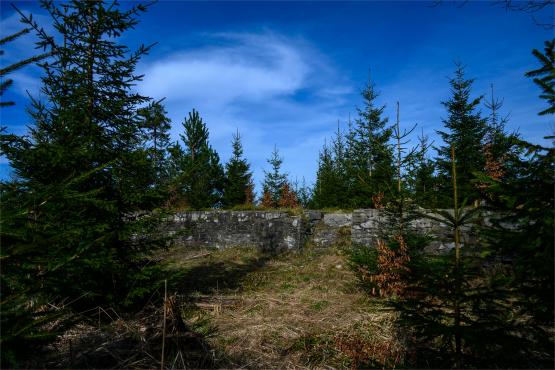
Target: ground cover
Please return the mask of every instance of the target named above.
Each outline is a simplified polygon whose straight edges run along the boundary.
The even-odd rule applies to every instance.
[[[93,312],[83,313],[79,324],[65,333],[42,353],[37,353],[29,363],[28,367],[65,368],[161,368],[162,346],[164,341],[164,368],[247,368],[251,369],[274,368],[285,369],[322,368],[393,367],[403,362],[402,342],[395,323],[396,315],[382,301],[370,297],[360,288],[356,276],[348,266],[344,251],[340,248],[316,249],[310,246],[301,251],[278,254],[267,254],[252,248],[207,249],[173,248],[155,257],[164,267],[167,279],[166,327],[164,331],[163,288],[135,315],[123,317],[109,307],[99,307]]]
[[[215,351],[215,363],[224,363],[228,366],[254,368],[356,367],[393,366],[401,362],[402,350],[395,324],[395,313],[389,310],[378,300],[370,298],[361,290],[353,273],[346,264],[344,253],[339,248],[317,249],[308,247],[303,251],[277,255],[268,255],[249,248],[231,249],[220,251],[193,251],[169,252],[166,256],[169,268],[184,275],[179,277],[181,284],[177,290],[187,297],[183,302],[188,302],[183,310],[185,320],[202,332],[208,333],[206,340]]]

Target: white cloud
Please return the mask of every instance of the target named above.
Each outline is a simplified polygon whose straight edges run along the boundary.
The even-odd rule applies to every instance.
[[[38,39],[36,34],[33,30],[6,44],[1,47],[5,50],[5,54],[2,57],[4,65],[9,64],[40,53],[44,50],[36,48]],[[13,11],[11,15],[1,20],[2,24],[0,28],[0,37],[4,37],[15,34],[28,26],[20,21],[21,17],[17,12]],[[47,15],[38,13],[32,13],[33,20],[49,34],[52,34],[53,29],[50,18]],[[31,13],[24,9],[20,9],[23,14],[28,15]]]
[[[313,181],[316,173],[318,154],[325,136],[329,136],[335,130],[337,119],[346,116],[348,101],[346,97],[354,91],[348,82],[343,79],[328,60],[304,40],[289,38],[270,32],[256,33],[233,33],[205,35],[207,47],[180,50],[154,61],[140,65],[140,73],[145,75],[143,82],[137,86],[140,92],[155,99],[166,98],[164,102],[173,122],[173,136],[176,140],[182,128],[180,123],[192,108],[197,109],[209,127],[211,144],[217,149],[224,161],[229,157],[231,136],[238,128],[242,135],[245,154],[251,163],[257,187],[262,180],[266,162],[275,144],[284,158],[283,170],[288,172],[293,179],[305,177],[309,182]]]
[[[10,78],[14,80],[14,86],[16,91],[23,96],[27,96],[27,93],[36,98],[39,96],[41,87],[42,85],[40,77],[27,73],[18,71],[9,75]]]
[[[274,35],[229,34],[219,36],[232,45],[213,46],[194,50],[181,51],[146,66],[144,82],[139,86],[141,90],[153,96],[167,97],[168,101],[199,101],[206,100],[221,107],[236,101],[261,101],[270,97],[290,95],[304,85],[309,69],[307,61],[299,50],[285,40]]]
[[[29,32],[2,46],[5,53],[2,57],[2,65],[5,66],[13,64],[44,52],[44,50],[35,48],[38,37],[34,31]],[[14,93],[26,97],[28,91],[33,97],[38,97],[41,84],[40,77],[41,70],[38,66],[31,64],[24,67],[9,74],[8,78],[13,79],[14,83],[13,87],[8,90],[7,95]],[[17,12],[13,11],[10,15],[2,20],[2,27],[0,27],[0,37],[4,37],[15,34],[28,26],[20,22],[21,17]],[[53,34],[53,29],[50,18],[47,15],[39,13],[33,13],[33,20],[49,34]],[[23,14],[30,15],[29,10],[21,9]]]

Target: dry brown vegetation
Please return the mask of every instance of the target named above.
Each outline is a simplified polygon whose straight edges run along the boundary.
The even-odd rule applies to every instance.
[[[191,258],[203,252],[169,253],[168,262],[172,269],[199,272],[199,276],[192,276],[187,294],[189,303],[184,314],[191,325],[210,326],[210,334],[207,341],[216,354],[215,362],[228,367],[263,368],[317,368],[336,367],[345,368],[365,366],[392,367],[401,361],[401,346],[397,339],[394,313],[386,309],[379,301],[371,299],[359,289],[354,275],[347,266],[342,252],[336,249],[318,250],[309,248],[302,252],[276,256],[265,255],[253,249],[231,249],[215,252],[200,258]]]
[[[348,267],[343,252],[336,248],[317,250],[308,246],[304,251],[277,255],[269,255],[252,248],[238,248],[219,250],[177,248],[167,251],[160,257],[166,267],[168,279],[168,297],[165,349],[165,368],[287,368],[291,369],[318,368],[394,367],[402,362],[402,349],[395,323],[396,315],[377,299],[370,297],[359,288],[356,277]],[[67,332],[49,349],[49,353],[40,355],[41,367],[100,368],[160,368],[162,341],[163,307],[161,298],[153,298],[149,304],[134,317],[120,318],[117,313],[105,308],[98,308],[98,322],[89,320]]]

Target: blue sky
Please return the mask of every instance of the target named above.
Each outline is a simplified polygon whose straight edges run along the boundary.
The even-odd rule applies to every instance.
[[[144,81],[136,87],[140,92],[156,99],[165,98],[166,108],[173,122],[172,135],[177,140],[183,119],[193,107],[198,110],[210,129],[210,140],[225,163],[231,152],[231,135],[238,128],[258,186],[262,180],[267,158],[276,144],[284,160],[283,168],[292,180],[305,178],[308,183],[314,182],[319,150],[339,126],[345,129],[347,118],[356,116],[356,107],[361,105],[360,92],[370,74],[381,94],[378,101],[386,106],[385,114],[393,121],[395,101],[401,102],[401,126],[409,127],[416,123],[438,145],[442,144],[434,131],[442,128],[441,118],[447,116],[441,102],[449,97],[448,77],[453,73],[455,59],[467,65],[467,76],[475,78],[474,95],[489,94],[490,84],[494,84],[496,95],[504,100],[504,114],[510,114],[509,130],[517,130],[527,140],[548,145],[542,138],[554,131],[553,117],[540,117],[536,115],[546,104],[537,98],[539,90],[523,73],[537,67],[537,62],[531,54],[532,48],[543,48],[543,42],[553,36],[553,30],[546,30],[534,24],[529,15],[519,12],[509,12],[488,2],[471,2],[462,7],[449,2],[435,8],[424,2],[195,2],[159,1],[145,13],[136,29],[124,35],[121,41],[133,48],[142,43],[159,43],[139,65],[139,72],[145,74]],[[12,132],[24,133],[30,120],[25,111],[28,101],[27,93],[40,98],[40,69],[28,66],[12,75],[15,85],[5,98],[17,101],[16,107],[3,109],[1,122]],[[2,65],[33,54],[34,37],[29,34],[8,47]],[[1,1],[2,36],[18,30],[18,18],[7,2]],[[48,19],[34,2],[16,3],[24,12],[31,12],[48,30]],[[0,176],[9,177],[9,165],[1,158]],[[555,9],[549,7],[539,17],[549,17]]]

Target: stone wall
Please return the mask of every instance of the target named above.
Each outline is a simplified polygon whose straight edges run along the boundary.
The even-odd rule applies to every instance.
[[[318,223],[311,223],[311,230],[312,232],[309,239],[314,244],[319,247],[326,247],[336,243],[341,243],[346,238],[351,238],[352,220],[352,213],[327,213],[317,212],[321,215]]]
[[[377,237],[382,233],[383,225],[385,221],[383,211],[372,209],[359,209],[349,213],[340,212],[328,213],[317,211],[305,211],[303,215],[280,211],[193,211],[177,213],[168,223],[167,228],[176,245],[190,246],[197,245],[221,248],[237,246],[254,246],[266,251],[279,251],[299,249],[308,241],[319,247],[327,247],[334,244],[344,242],[347,237],[352,243],[369,246],[373,246]],[[429,236],[432,240],[428,248],[431,253],[446,251],[453,248],[452,233],[448,226],[426,217],[412,221],[412,226],[421,233]],[[474,232],[470,227],[462,230],[462,243],[467,244],[474,242]]]
[[[193,211],[177,213],[167,224],[167,228],[175,244],[181,246],[206,246],[220,248],[239,246],[254,246],[266,251],[280,251],[301,248],[304,244],[304,239],[307,235],[305,218],[285,212],[239,211],[215,211]]]
[[[358,209],[349,214],[339,213],[330,213],[324,215],[321,224],[317,226],[316,231],[312,239],[315,245],[323,247],[328,246],[336,242],[341,236],[345,234],[345,228],[349,228],[351,242],[355,244],[369,246],[375,245],[376,240],[384,231],[384,227],[387,223],[386,217],[383,211],[376,209]],[[423,217],[411,221],[408,225],[422,235],[428,236],[431,240],[426,250],[431,253],[440,253],[454,248],[452,229],[447,225],[443,223],[427,217]],[[476,233],[474,229],[470,227],[465,227],[461,229],[461,241],[463,245],[469,245],[476,242]],[[431,216],[439,217],[440,216],[429,211],[427,213]]]

